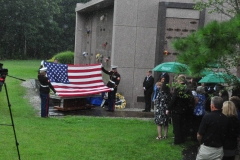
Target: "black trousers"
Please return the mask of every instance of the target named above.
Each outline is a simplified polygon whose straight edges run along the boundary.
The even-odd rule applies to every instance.
[[[193,115],[193,117],[191,121],[192,123],[192,127],[193,131],[191,136],[192,140],[197,141],[197,133],[201,123],[201,121],[203,117],[204,116],[197,116]]]
[[[174,144],[180,144],[185,142],[186,137],[188,134],[188,130],[187,123],[189,122],[186,122],[187,119],[185,114],[180,114],[172,113],[173,130],[174,132]]]
[[[145,110],[147,111],[151,111],[151,98],[152,92],[148,92],[146,91],[144,92],[145,104]]]
[[[116,92],[118,90],[116,90],[108,92],[108,110],[113,111],[114,111],[115,107]]]

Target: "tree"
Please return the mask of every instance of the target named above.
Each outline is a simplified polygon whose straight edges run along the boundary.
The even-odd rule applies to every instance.
[[[196,32],[190,35],[184,39],[176,40],[172,43],[174,48],[181,53],[177,58],[180,62],[187,64],[189,66],[193,73],[199,73],[205,69],[210,64],[214,64],[218,63],[228,74],[231,74],[230,68],[236,67],[239,71],[239,65],[240,60],[239,55],[239,35],[238,31],[240,26],[239,25],[239,14],[240,16],[239,7],[240,1],[236,0],[202,0],[198,0],[195,5],[195,9],[202,10],[207,7],[210,14],[214,12],[228,16],[230,20],[226,22],[219,22],[215,21],[211,22],[207,25]],[[237,75],[239,78],[240,74],[237,71]]]
[[[194,8],[198,10],[202,10],[206,8],[210,9],[209,10],[208,13],[213,13],[215,12],[220,14],[220,13],[225,15],[229,17],[229,18],[233,18],[235,15],[240,14],[240,1],[238,0],[205,0],[193,0],[197,3],[196,4]]]
[[[74,35],[75,31],[75,11],[76,3],[82,2],[84,3],[90,0],[55,0],[51,1],[47,0],[17,0],[13,1],[5,0],[0,0],[0,8],[1,12],[0,17],[0,58],[5,59],[14,58],[14,59],[37,58],[44,58],[44,59],[52,57],[55,54],[59,52],[69,50],[73,50],[74,41],[75,37]]]
[[[59,51],[64,51],[69,50],[73,51],[74,50],[75,36],[75,31],[76,15],[75,11],[76,3],[79,3],[79,0],[63,0],[57,5],[59,5],[61,14],[56,15],[55,18],[58,23],[58,24],[62,31],[62,33],[63,34],[59,35],[58,44],[57,43]],[[89,1],[90,0],[82,0],[81,3],[85,3]]]
[[[237,67],[240,59],[239,45],[240,41],[240,34],[238,31],[240,27],[240,16],[236,16],[229,21],[223,22],[219,22],[215,21],[211,22],[207,25],[196,32],[190,35],[184,39],[176,40],[172,43],[175,50],[179,51],[181,53],[177,57],[179,61],[188,65],[193,73],[199,73],[206,68],[210,64],[218,63],[221,65],[225,72],[231,75],[230,68]],[[237,79],[234,80],[237,82]]]

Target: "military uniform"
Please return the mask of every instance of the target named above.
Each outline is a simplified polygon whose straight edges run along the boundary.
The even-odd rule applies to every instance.
[[[114,111],[115,107],[115,102],[117,90],[117,88],[120,82],[120,74],[116,71],[115,73],[113,70],[117,68],[117,66],[112,66],[112,71],[108,71],[106,70],[102,67],[102,71],[107,74],[108,74],[110,79],[109,80],[107,84],[107,87],[111,88],[111,90],[112,91],[108,92],[108,110],[106,111]]]
[[[49,109],[49,102],[50,96],[49,98],[50,89],[55,93],[56,93],[55,89],[54,89],[49,80],[45,75],[41,74],[40,75],[39,73],[38,78],[40,85],[40,90],[41,106],[41,117],[48,117]],[[47,69],[46,68],[42,68],[41,67],[40,72],[46,72]]]

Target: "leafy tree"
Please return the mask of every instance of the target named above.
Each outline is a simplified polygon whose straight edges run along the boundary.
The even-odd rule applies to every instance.
[[[55,0],[51,1],[47,0],[17,0],[13,1],[5,0],[0,0],[0,8],[1,12],[0,17],[0,58],[3,59],[16,58],[20,59],[31,58],[42,58],[46,59],[61,51],[69,50],[73,50],[74,41],[75,37],[75,11],[76,3],[84,2],[83,3],[90,1],[88,0]]]
[[[56,21],[54,21],[53,16],[60,13],[57,3],[59,0],[52,1],[44,0],[36,0],[32,1],[28,0],[18,0],[14,1],[2,0],[1,11],[5,12],[1,16],[1,26],[3,26],[1,34],[1,48],[4,58],[19,58],[34,57],[42,52],[46,52],[45,47],[48,52],[51,51],[51,45],[55,37],[55,35],[59,34]]]
[[[235,15],[240,14],[240,10],[239,5],[240,7],[240,1],[238,0],[205,0],[193,0],[196,2],[195,9],[199,10],[203,10],[203,9],[207,8],[209,9],[209,13],[221,13],[229,17],[229,18],[233,18]]]
[[[240,34],[238,31],[240,27],[240,17],[237,16],[229,21],[223,22],[219,22],[215,21],[211,22],[203,28],[194,33],[193,33],[184,39],[176,40],[172,43],[175,50],[179,51],[181,53],[177,57],[179,61],[188,65],[193,73],[199,73],[205,69],[209,64],[218,63],[220,64],[226,73],[231,74],[230,69],[233,67],[237,67],[240,59],[239,45],[240,41]]]
[[[173,47],[181,53],[177,58],[181,62],[185,63],[189,66],[193,73],[201,73],[208,65],[217,63],[229,74],[231,74],[230,69],[235,67],[240,71],[239,62],[240,61],[239,54],[239,35],[238,31],[240,26],[239,25],[239,16],[240,14],[239,9],[240,1],[236,0],[193,0],[196,2],[195,9],[202,10],[207,7],[208,13],[216,13],[223,14],[229,17],[230,21],[226,22],[219,22],[215,21],[211,22],[203,28],[183,39],[174,41]],[[238,70],[237,74],[238,78],[240,76],[240,72]]]
[[[85,3],[89,1],[90,0],[83,0],[79,2],[79,0],[63,0],[57,5],[59,5],[61,14],[56,15],[55,17],[57,22],[58,22],[59,28],[61,28],[62,33],[63,34],[59,35],[58,44],[55,45],[58,45],[58,52],[61,51],[69,50],[73,51],[74,50],[75,34],[76,15],[75,11],[76,5],[76,3]]]

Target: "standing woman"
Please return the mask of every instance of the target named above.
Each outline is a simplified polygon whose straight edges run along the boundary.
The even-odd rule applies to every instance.
[[[158,136],[156,139],[158,140],[165,139],[167,138],[168,128],[169,117],[168,116],[166,113],[166,110],[168,105],[170,101],[170,91],[169,87],[167,87],[165,83],[162,83],[161,87],[156,98],[155,102],[156,108],[155,117],[154,121],[157,126]],[[164,127],[164,135],[162,138],[162,127]]]
[[[205,113],[205,103],[206,99],[205,94],[205,90],[203,86],[198,86],[196,90],[196,95],[194,96],[195,98],[195,106],[193,114],[194,115],[193,118],[193,132],[194,130],[192,137],[193,135],[193,137],[197,142],[196,135],[202,119]]]
[[[154,84],[154,91],[153,89],[154,93],[153,98],[152,97],[152,102],[154,102],[157,96],[159,89],[157,86],[158,83],[161,82],[159,83],[164,83],[165,79],[166,78],[162,77],[157,81],[159,82],[156,82],[155,86]],[[154,110],[155,112],[155,109]]]
[[[240,122],[240,98],[237,96],[232,96],[229,100],[233,102],[234,103],[237,110],[238,115],[238,119]],[[239,136],[238,143],[238,152],[235,158],[236,159],[240,159],[239,156],[240,158],[240,138]]]
[[[48,117],[49,111],[49,100],[50,96],[49,98],[50,89],[55,93],[56,93],[55,89],[54,89],[49,80],[46,76],[47,68],[44,67],[40,69],[40,75],[39,73],[38,78],[40,85],[40,90],[41,106],[41,117]]]
[[[192,94],[190,90],[188,90],[186,83],[186,77],[183,75],[179,75],[177,78],[177,82],[178,84],[176,88],[174,90],[174,94],[173,92],[172,98],[170,102],[166,111],[167,116],[170,113],[168,112],[172,112],[172,117],[174,136],[174,145],[181,144],[185,142],[185,138],[188,136],[189,128],[187,128],[188,122],[190,121],[186,118],[189,117],[189,110],[191,102],[190,96],[191,98],[192,96]]]
[[[156,110],[156,104],[157,96],[159,96],[159,94],[158,94],[160,90],[162,83],[160,82],[158,82],[155,84],[156,88],[154,91],[155,91],[155,95],[154,95],[152,100],[154,103],[154,113]]]
[[[226,101],[223,103],[222,112],[223,114],[227,116],[228,120],[228,126],[227,131],[228,131],[223,145],[223,149],[224,153],[223,160],[233,160],[235,159],[235,155],[237,155],[238,137],[239,139],[240,126],[239,121],[237,117],[237,110],[233,102],[231,101]]]

